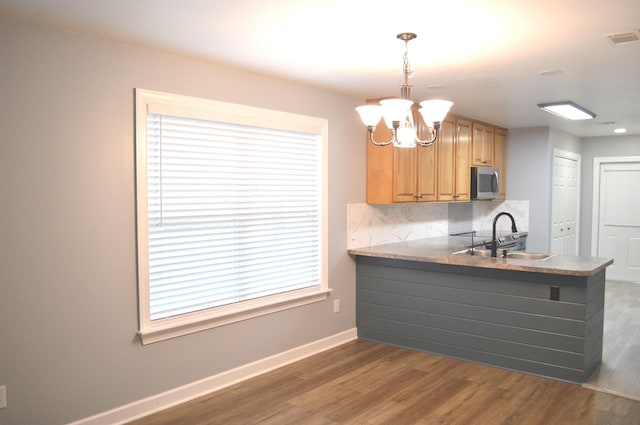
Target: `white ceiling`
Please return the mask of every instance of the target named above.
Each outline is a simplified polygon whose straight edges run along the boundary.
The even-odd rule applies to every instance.
[[[510,128],[551,126],[581,137],[613,135],[613,128],[626,127],[629,134],[640,135],[640,43],[614,46],[605,35],[640,30],[640,0],[239,0],[0,0],[0,14],[23,20],[52,24],[71,31],[89,33],[105,38],[134,43],[303,81],[363,98],[400,95],[403,43],[395,37],[399,32],[415,32],[419,36],[409,44],[409,59],[415,72],[413,100],[441,97],[454,101],[453,112]],[[537,103],[571,100],[598,114],[594,121],[569,122],[538,110]],[[540,71],[560,70],[558,75],[542,76]]]

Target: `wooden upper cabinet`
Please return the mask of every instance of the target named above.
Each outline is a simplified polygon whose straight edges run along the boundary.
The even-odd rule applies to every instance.
[[[471,121],[465,119],[457,118],[455,135],[456,139],[456,162],[455,166],[456,174],[454,199],[457,201],[470,201],[470,177],[472,126]]]
[[[442,124],[437,144],[438,178],[438,186],[437,200],[453,202],[458,201],[470,201],[470,163],[471,121],[461,118],[447,117]]]
[[[374,204],[382,204],[412,202],[423,202],[436,200],[436,149],[435,144],[429,147],[399,148],[390,145],[382,147],[373,145],[366,136],[367,149],[367,203]],[[391,133],[381,120],[374,133],[375,140],[379,142],[390,140]],[[428,137],[428,130],[420,118],[418,119],[417,105],[413,107],[414,119],[418,124],[418,136],[424,139]]]
[[[455,120],[448,117],[441,123],[440,133],[437,142],[438,179],[437,184],[437,200],[442,201],[454,201],[456,171],[455,168],[455,139],[454,134],[455,124]]]
[[[494,154],[494,127],[484,124],[476,122],[473,122],[472,126],[471,163],[474,166],[484,166],[489,167],[493,166]]]
[[[495,128],[494,145],[494,167],[499,169],[499,193],[498,200],[506,200],[506,164],[507,134],[506,130],[499,128]]]
[[[417,155],[416,194],[418,202],[435,201],[437,196],[437,142],[427,147],[418,146],[415,148]],[[430,140],[432,136],[430,131],[417,111],[419,107],[417,104],[414,110],[414,121],[416,124],[418,137],[422,140]]]
[[[395,148],[391,145],[385,146],[375,146],[370,142],[368,133],[365,131],[366,155],[366,202],[372,204],[386,204],[393,203],[394,183],[394,152]],[[376,141],[387,141],[390,137],[390,132],[381,119],[381,121],[374,132],[374,137]]]
[[[393,177],[394,185],[393,202],[415,202],[417,199],[417,148],[400,148],[394,147]]]
[[[413,148],[394,148],[394,183],[393,202],[423,202],[436,200],[436,190],[435,183],[436,173],[435,154],[436,150],[434,145],[427,147],[417,146]],[[420,116],[418,112],[419,105],[414,105],[412,109],[413,117],[416,127],[418,137],[423,140],[430,137],[430,133]]]
[[[367,134],[366,139],[367,165],[366,202],[372,204],[386,204],[416,202],[453,202],[470,200],[470,166],[475,164],[475,152],[483,152],[481,156],[490,158],[480,166],[496,166],[501,169],[502,174],[500,191],[502,199],[506,182],[504,175],[505,161],[506,132],[502,129],[449,114],[443,122],[436,143],[428,147],[397,148],[392,145],[382,147],[371,144]],[[419,137],[424,140],[430,138],[430,132],[417,112],[417,104],[413,111]],[[381,120],[374,133],[375,140],[381,142],[390,140],[391,133]]]

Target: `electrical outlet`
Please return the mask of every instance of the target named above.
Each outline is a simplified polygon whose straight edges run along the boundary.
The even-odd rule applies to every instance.
[[[6,386],[0,386],[0,408],[6,408],[7,406],[6,390]]]
[[[559,301],[560,299],[560,287],[556,286],[551,286],[550,289],[550,300],[555,301]]]
[[[333,313],[339,313],[340,311],[340,301],[339,299],[335,299],[334,301],[333,308]]]

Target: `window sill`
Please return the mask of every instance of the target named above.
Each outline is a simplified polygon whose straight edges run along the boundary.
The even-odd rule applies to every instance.
[[[237,322],[288,309],[326,300],[332,289],[315,288],[311,290],[302,290],[244,302],[218,308],[155,321],[148,325],[142,326],[138,333],[140,337],[142,345],[145,345],[197,332]]]

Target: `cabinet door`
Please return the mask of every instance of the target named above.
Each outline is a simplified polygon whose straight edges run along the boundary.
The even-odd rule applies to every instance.
[[[502,200],[506,200],[506,131],[502,129],[495,129],[494,148],[494,167],[499,168],[499,195],[497,199]]]
[[[413,202],[426,200],[420,192],[421,169],[422,165],[420,161],[424,159],[423,148],[418,146],[413,148],[394,148],[394,159],[393,163],[394,177],[394,191],[393,202]],[[422,137],[426,127],[423,122],[418,111],[419,105],[413,105],[412,109],[413,119],[416,124],[417,136]],[[425,177],[428,177],[428,168],[425,171]]]
[[[421,202],[434,201],[437,199],[437,189],[436,185],[437,181],[437,142],[427,147],[417,147],[417,201]],[[415,107],[414,112],[414,121],[416,124],[418,137],[423,140],[430,140],[432,136],[431,132],[424,122],[422,118]]]
[[[471,133],[472,128],[470,120],[460,119],[456,119],[455,144],[455,187],[454,200],[459,201],[470,201],[470,169],[471,163],[470,159],[471,149]]]
[[[436,154],[437,150],[436,143],[427,147],[417,147],[417,193],[418,201],[422,202],[429,201],[435,201],[437,198],[437,189],[436,185],[437,181],[437,169]]]
[[[436,147],[433,145],[428,147],[402,148],[394,148],[394,202],[423,202],[436,200]],[[418,137],[424,140],[430,139],[431,133],[423,121],[417,110],[417,104],[413,109],[414,120],[416,127]]]
[[[382,147],[373,145],[369,140],[368,134],[365,138],[366,148],[366,202],[372,204],[389,204],[393,202],[394,182],[393,164],[394,160],[394,147],[390,145]],[[381,120],[374,133],[374,139],[378,141],[385,141],[389,140],[391,133]]]
[[[417,199],[417,151],[421,147],[407,148],[400,148],[394,147],[393,173],[394,185],[394,202],[415,202]]]
[[[493,165],[493,159],[494,155],[493,151],[494,147],[494,127],[483,124],[474,122],[472,128],[473,128],[472,137],[472,164],[476,166],[486,166],[488,167]]]
[[[455,178],[456,174],[455,163],[455,124],[454,120],[446,118],[442,123],[437,142],[437,161],[438,165],[437,196],[437,201],[453,201],[455,193]]]

